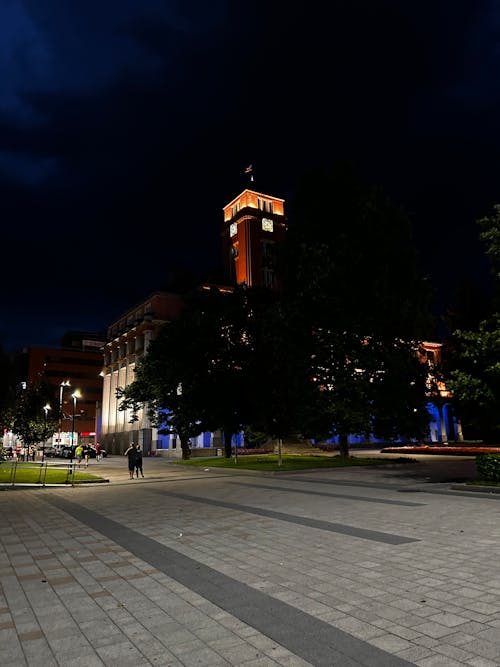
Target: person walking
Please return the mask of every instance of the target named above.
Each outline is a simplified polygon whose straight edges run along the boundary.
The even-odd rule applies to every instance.
[[[83,448],[81,444],[78,444],[75,449],[75,451],[74,453],[78,463],[79,468],[80,467],[83,455]]]
[[[83,456],[85,461],[85,465],[87,468],[89,464],[90,454],[90,447],[88,444],[84,444],[83,447]]]
[[[130,479],[134,479],[134,472],[136,460],[137,452],[136,446],[133,442],[124,453],[128,458],[128,463],[129,475]]]
[[[96,460],[98,463],[101,459],[102,446],[101,445],[99,442],[96,442],[94,449],[95,449],[96,455]]]
[[[139,471],[140,473],[142,478],[144,478],[143,469],[143,461],[142,450],[139,444],[136,448],[136,457],[135,466],[136,478],[140,477],[139,476]]]

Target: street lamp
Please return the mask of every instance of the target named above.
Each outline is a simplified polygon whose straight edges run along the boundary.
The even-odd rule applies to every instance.
[[[44,462],[45,444],[46,440],[47,422],[48,411],[52,409],[49,403],[47,403],[43,408],[45,415],[45,425],[44,438],[42,446],[42,462]]]
[[[58,444],[60,445],[62,444],[61,439],[62,424],[63,416],[63,397],[64,387],[71,387],[69,380],[66,380],[60,383],[59,400],[59,423]]]
[[[77,399],[81,398],[81,392],[77,389],[71,396],[73,399],[72,423],[71,442],[71,462],[72,462],[74,450],[74,436],[75,420],[75,416]]]

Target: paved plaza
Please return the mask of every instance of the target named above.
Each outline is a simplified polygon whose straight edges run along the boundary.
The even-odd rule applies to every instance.
[[[89,466],[89,472],[99,471],[109,482],[69,488],[17,488],[0,490],[2,526],[0,533],[0,667],[201,666],[279,667],[338,666],[398,667],[403,665],[500,667],[500,494],[468,491],[454,480],[435,481],[423,471],[410,473],[409,464],[377,468],[351,468],[272,474],[202,468],[184,468],[160,459],[144,459],[145,479],[129,480],[125,457],[111,457]],[[450,468],[467,464],[449,459]]]

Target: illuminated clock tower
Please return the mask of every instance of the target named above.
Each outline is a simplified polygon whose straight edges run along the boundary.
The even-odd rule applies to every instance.
[[[286,229],[286,219],[284,213],[284,200],[248,189],[244,191],[223,208],[224,220],[222,231],[222,245],[224,265],[231,282],[255,287],[263,286],[279,290],[282,285],[277,269],[278,250],[285,237]]]

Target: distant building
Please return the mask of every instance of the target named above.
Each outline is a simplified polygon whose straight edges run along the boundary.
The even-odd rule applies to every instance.
[[[102,349],[104,345],[103,335],[85,332],[69,332],[62,337],[62,347],[40,347],[36,346],[25,348],[21,354],[22,377],[19,378],[21,382],[35,384],[42,380],[53,386],[54,392],[53,410],[60,411],[62,415],[60,432],[54,434],[53,444],[69,445],[73,442],[94,443],[100,426],[97,420],[98,411],[97,407],[102,397]],[[78,389],[80,396],[76,401],[71,396]]]

